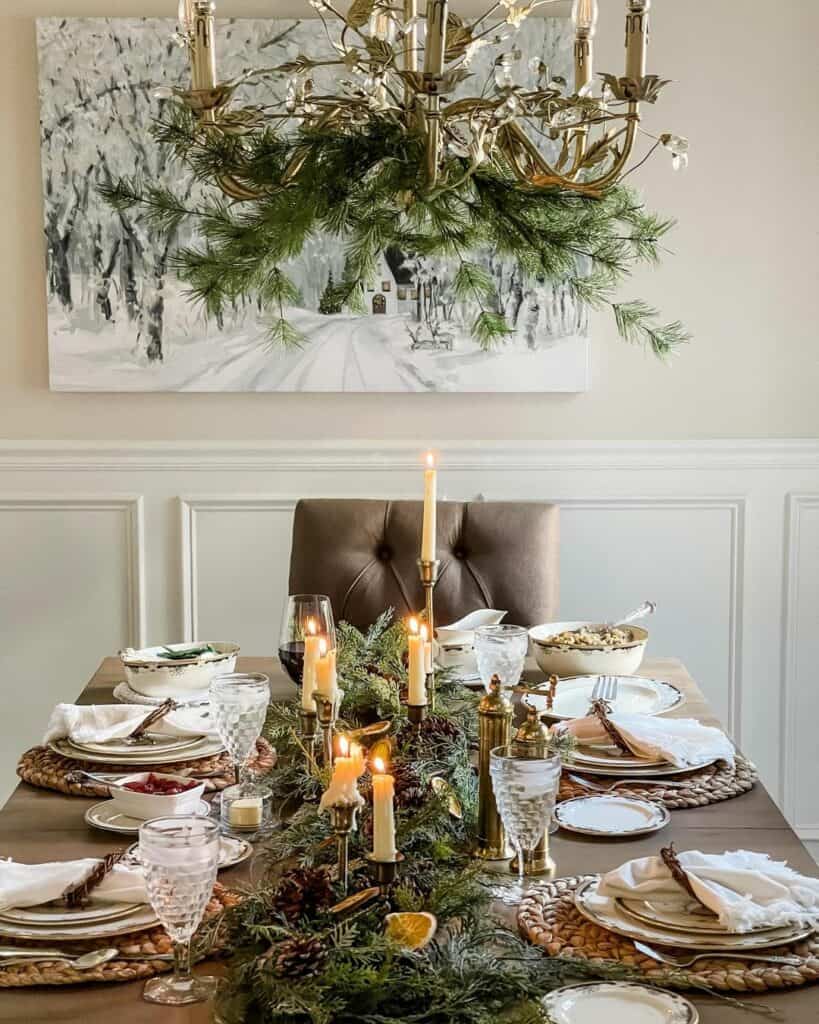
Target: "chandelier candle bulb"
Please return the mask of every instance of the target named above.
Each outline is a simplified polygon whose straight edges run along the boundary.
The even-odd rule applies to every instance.
[[[190,51],[192,78],[192,88],[197,91],[206,91],[214,89],[217,83],[214,32],[214,20],[215,4],[210,0],[192,0],[193,24]]]
[[[572,20],[575,30],[574,54],[575,62],[575,92],[579,93],[583,88],[591,83],[593,79],[593,56],[592,41],[596,28],[598,13],[597,0],[574,0],[572,11]]]
[[[424,475],[424,495],[421,561],[435,561],[436,555],[437,510],[437,472],[433,453],[428,453],[426,457],[426,467]]]
[[[318,636],[315,619],[310,617],[307,621],[304,639],[304,655],[301,698],[301,706],[304,711],[314,711],[313,692],[316,687],[315,665],[320,653],[320,643],[323,638]]]
[[[396,858],[394,806],[394,776],[387,774],[384,761],[380,758],[375,758],[373,762],[372,784],[373,788],[373,860],[381,862],[394,862]]]
[[[627,0],[626,29],[626,78],[632,79],[638,82],[644,77],[645,73],[649,26],[649,11],[651,4],[651,0]]]
[[[414,706],[427,705],[425,658],[425,644],[423,636],[419,632],[417,619],[410,619],[408,642],[409,662],[408,685],[408,704]]]

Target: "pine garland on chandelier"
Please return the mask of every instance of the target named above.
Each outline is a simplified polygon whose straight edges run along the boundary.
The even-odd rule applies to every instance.
[[[502,43],[500,28],[517,27],[539,2],[515,6],[504,0],[470,23],[449,12],[445,0],[432,1],[423,20],[410,0],[401,9],[380,0],[356,0],[345,15],[326,0],[311,0],[337,57],[326,61],[305,55],[273,68],[257,69],[226,83],[216,81],[212,5],[204,0],[183,0],[180,11],[181,39],[190,48],[194,87],[166,89],[162,114],[150,131],[203,187],[194,202],[159,183],[131,178],[108,182],[101,193],[118,210],[141,206],[150,222],[172,233],[184,220],[195,223],[202,242],[177,250],[172,261],[191,298],[216,318],[240,302],[255,301],[269,316],[269,345],[300,346],[305,340],[287,318],[299,295],[285,268],[311,238],[332,235],[345,243],[345,272],[323,299],[328,308],[363,312],[363,292],[375,277],[381,254],[393,249],[425,261],[447,261],[454,267],[453,294],[478,309],[470,328],[473,339],[485,351],[501,345],[512,330],[498,300],[495,282],[474,256],[485,250],[515,262],[524,280],[567,286],[579,302],[593,308],[610,307],[620,336],[665,358],[689,337],[681,322],[661,323],[650,304],[616,299],[619,288],[639,264],[656,264],[673,221],[647,211],[636,192],[624,183],[626,161],[640,127],[639,102],[654,102],[664,82],[643,72],[649,0],[628,0],[629,19],[642,12],[625,78],[604,75],[601,96],[592,96],[590,43],[597,6],[590,0],[578,0],[576,59],[575,91],[540,67],[536,89],[525,89],[512,81],[513,52],[499,50],[492,77],[474,97],[450,99],[451,92],[471,77],[470,62],[479,46]],[[287,99],[267,106],[239,105],[235,93],[248,81],[283,76],[289,81]],[[349,75],[328,96],[317,92],[312,79],[328,64]],[[651,145],[672,150],[676,164],[687,160],[686,141],[662,134]],[[417,27],[426,20],[426,44],[421,47]],[[552,165],[543,154],[560,149]]]

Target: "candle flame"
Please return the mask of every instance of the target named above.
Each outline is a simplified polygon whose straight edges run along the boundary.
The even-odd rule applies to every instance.
[[[417,617],[411,617],[409,621],[409,630],[413,635],[417,634],[419,630],[419,625]]]
[[[309,617],[307,623],[307,628],[308,632],[312,635],[316,635],[317,630],[316,623],[313,617]]]
[[[385,763],[383,759],[379,757],[375,757],[373,760],[373,771],[382,774],[386,772],[386,767]]]
[[[420,635],[425,643],[428,639],[428,628],[426,624],[421,624],[420,629]]]
[[[350,747],[349,741],[344,735],[339,738],[338,744],[339,752],[340,756],[344,757],[348,756]]]
[[[433,469],[435,468],[435,457],[433,452],[427,452],[425,458],[426,464],[428,468]]]
[[[319,641],[319,652],[322,657],[326,655],[328,650],[327,641],[324,637],[321,637]]]

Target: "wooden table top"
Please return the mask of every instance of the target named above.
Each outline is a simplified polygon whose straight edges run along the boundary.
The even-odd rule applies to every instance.
[[[672,839],[678,850],[695,848],[709,853],[739,848],[768,852],[775,859],[787,860],[795,870],[815,876],[816,866],[762,785],[757,785],[750,793],[706,808],[673,811],[671,823],[662,835],[664,842]],[[0,1021],[33,1024],[82,1021],[86,1024],[198,1024],[211,1020],[209,1006],[167,1010],[141,1000],[142,982],[120,984],[93,984],[50,989],[0,990]],[[102,854],[111,850],[112,837],[88,827],[82,818],[91,799],[70,797],[20,783],[0,813],[0,855],[29,863]],[[560,871],[573,874],[602,872],[628,859],[656,853],[657,836],[604,842],[593,838],[559,832],[552,837],[551,850]],[[686,695],[686,705],[673,714],[678,717],[696,717],[709,724],[718,724],[698,687],[676,659],[651,659],[640,669],[643,675],[665,679],[677,685]],[[796,990],[742,999],[749,1002],[761,1002],[778,1011],[787,1024],[814,1024],[819,1016],[819,987],[808,986]],[[80,703],[110,703],[113,685],[123,678],[119,658],[106,658],[80,698]],[[296,690],[274,658],[240,658],[239,671],[262,671],[269,675],[274,699],[292,698]],[[734,1021],[759,1019],[757,1014],[733,1008],[708,996],[694,996],[703,1024],[730,1024]],[[242,866],[219,875],[227,883],[242,876]]]

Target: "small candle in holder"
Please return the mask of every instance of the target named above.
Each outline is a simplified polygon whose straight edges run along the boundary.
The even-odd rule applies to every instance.
[[[432,673],[432,644],[429,638],[429,632],[427,624],[422,624],[420,628],[420,634],[424,643],[424,669],[426,674]]]
[[[427,705],[424,639],[419,632],[417,619],[411,618],[409,624],[408,646],[409,660],[408,687],[408,704],[415,706]]]
[[[376,757],[373,761],[372,781],[373,791],[373,860],[391,863],[396,860],[394,808],[394,777],[386,772],[386,765],[381,758]]]
[[[304,656],[301,699],[301,708],[306,711],[314,711],[315,707],[313,699],[313,692],[316,686],[315,669],[315,664],[319,656],[320,642],[322,638],[317,635],[316,623],[314,617],[308,617],[304,638]]]
[[[436,526],[437,472],[435,468],[435,459],[433,453],[428,452],[426,456],[426,467],[424,475],[424,493],[421,561],[434,561],[436,557]]]

